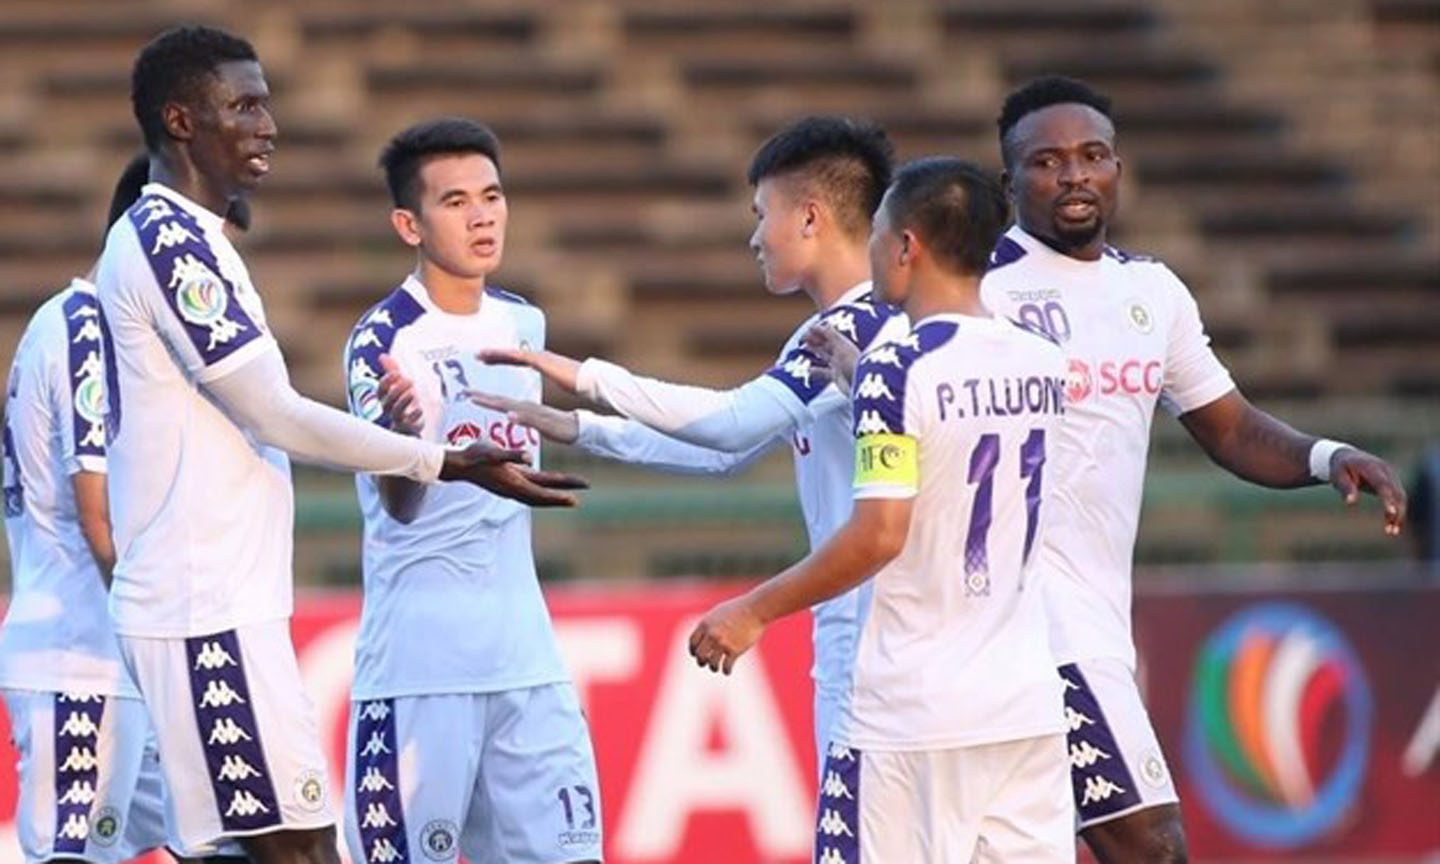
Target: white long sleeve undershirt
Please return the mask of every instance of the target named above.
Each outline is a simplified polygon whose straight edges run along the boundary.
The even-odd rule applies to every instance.
[[[262,443],[283,450],[301,461],[364,473],[402,476],[424,483],[437,483],[446,449],[439,444],[397,434],[310,399],[294,390],[279,349],[260,352],[254,359],[202,385],[235,422],[255,435]]]
[[[667,436],[705,448],[732,453],[743,452],[785,436],[805,422],[804,409],[782,386],[763,376],[736,388],[720,390],[671,383],[636,375],[623,367],[591,357],[582,364],[577,376],[577,390],[586,397]]]
[[[575,444],[585,451],[605,458],[648,467],[669,473],[697,475],[726,475],[739,473],[784,439],[775,436],[742,451],[727,451],[700,446],[668,436],[634,420],[581,410],[577,412],[579,431]]]

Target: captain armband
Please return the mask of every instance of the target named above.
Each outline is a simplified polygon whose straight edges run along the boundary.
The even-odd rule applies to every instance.
[[[857,492],[883,489],[913,493],[918,491],[919,472],[918,461],[918,440],[910,436],[886,433],[863,435],[857,439],[854,478],[854,487]]]

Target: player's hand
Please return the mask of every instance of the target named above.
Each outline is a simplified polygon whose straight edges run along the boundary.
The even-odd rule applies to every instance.
[[[763,633],[765,625],[760,618],[750,607],[747,596],[741,596],[717,605],[704,616],[692,633],[689,642],[689,652],[699,665],[729,676],[737,659],[754,645]]]
[[[577,392],[580,363],[572,358],[549,351],[538,351],[527,349],[494,348],[481,350],[477,355],[478,359],[487,364],[523,366],[533,369],[553,383],[571,392]]]
[[[847,338],[824,323],[818,323],[808,329],[803,338],[804,345],[818,356],[828,367],[827,374],[836,386],[844,393],[849,394],[860,352],[859,348]]]
[[[565,444],[574,444],[579,435],[578,417],[574,411],[564,411],[534,402],[518,400],[472,390],[464,390],[463,395],[475,403],[492,410],[504,413],[511,422],[534,429],[548,440]]]
[[[532,506],[575,506],[580,502],[570,491],[588,488],[588,483],[581,477],[562,473],[536,470],[525,467],[529,457],[522,451],[501,449],[482,442],[475,442],[461,450],[448,450],[439,477],[443,481],[463,481],[472,483],[497,495]]]
[[[413,381],[404,375],[397,362],[388,353],[379,357],[384,373],[378,383],[378,396],[381,406],[383,418],[391,429],[401,434],[412,436],[419,436],[424,421]]]
[[[1399,536],[1404,524],[1407,502],[1406,493],[1390,466],[1383,460],[1358,448],[1342,447],[1331,456],[1331,483],[1341,494],[1346,505],[1352,506],[1357,503],[1361,492],[1373,493],[1380,499],[1384,514],[1384,532],[1389,536]]]

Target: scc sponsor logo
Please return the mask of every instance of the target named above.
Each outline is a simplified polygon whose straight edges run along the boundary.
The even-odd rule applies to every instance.
[[[507,420],[497,420],[486,423],[479,423],[467,421],[458,423],[450,428],[446,434],[446,440],[452,446],[463,447],[475,442],[484,441],[501,448],[519,450],[536,448],[540,443],[540,435],[536,430]]]
[[[1071,357],[1068,362],[1068,374],[1066,388],[1067,403],[1073,404],[1085,401],[1093,395],[1107,396],[1121,393],[1129,395],[1158,394],[1163,386],[1163,374],[1160,361],[1135,359],[1102,361],[1094,368],[1084,360]]]

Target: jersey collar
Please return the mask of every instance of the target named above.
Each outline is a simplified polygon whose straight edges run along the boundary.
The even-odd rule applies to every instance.
[[[1092,273],[1104,263],[1105,255],[1095,261],[1086,261],[1070,257],[1057,252],[1038,238],[1023,230],[1017,223],[1005,232],[1005,236],[1022,246],[1028,253],[1044,260],[1048,266],[1058,269],[1067,270],[1078,273]]]
[[[161,183],[151,181],[145,184],[141,191],[142,195],[153,194],[163,197],[180,207],[194,217],[207,234],[219,234],[223,236],[224,216],[216,214],[177,191]]]

